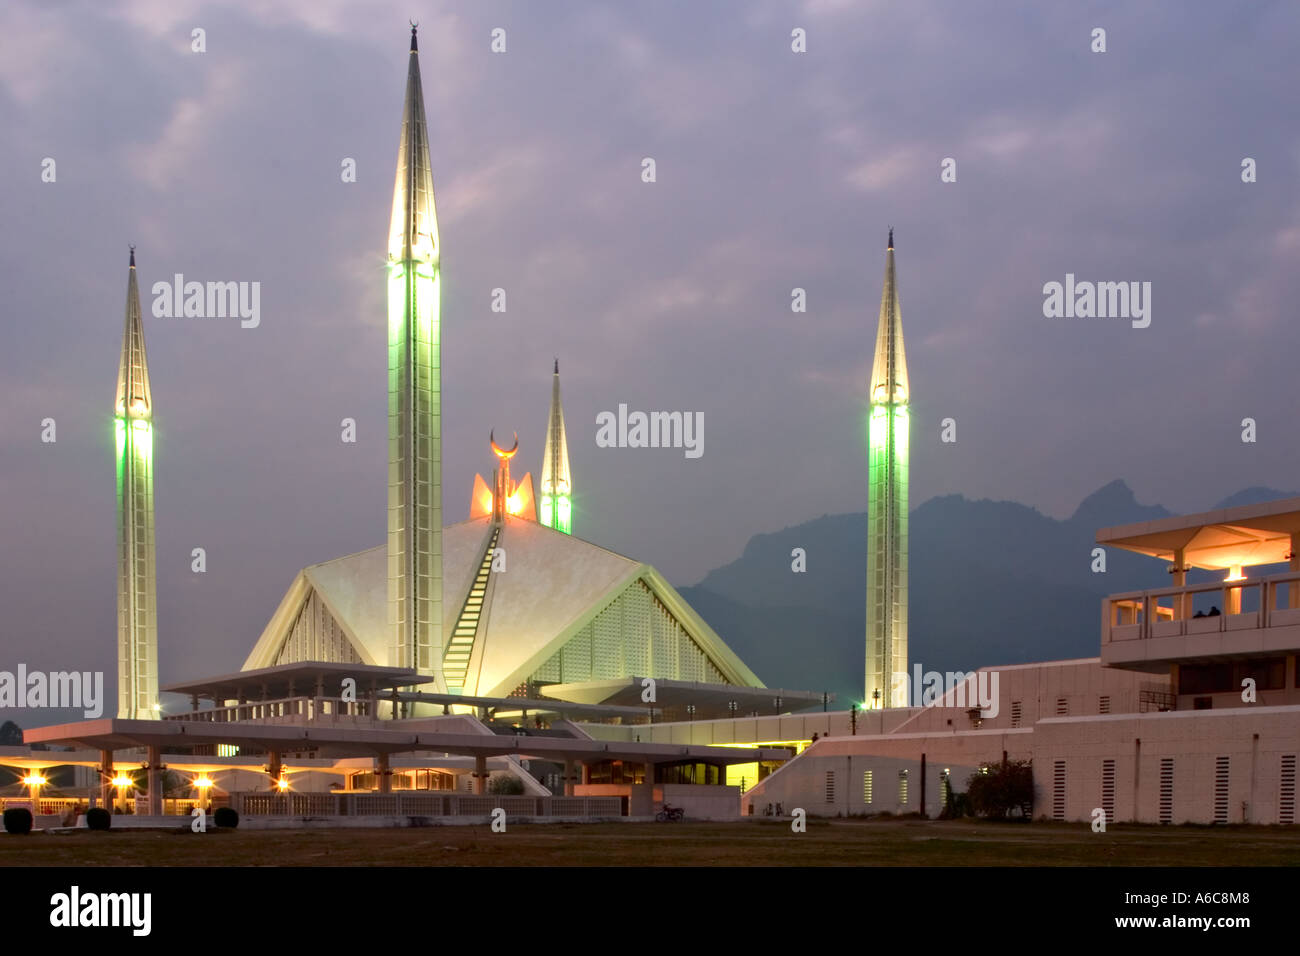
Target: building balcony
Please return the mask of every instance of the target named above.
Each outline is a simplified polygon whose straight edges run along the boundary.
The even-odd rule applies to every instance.
[[[1104,665],[1157,673],[1167,673],[1171,664],[1272,656],[1300,652],[1300,573],[1290,572],[1268,577],[1148,590],[1111,595],[1102,600],[1101,658]]]

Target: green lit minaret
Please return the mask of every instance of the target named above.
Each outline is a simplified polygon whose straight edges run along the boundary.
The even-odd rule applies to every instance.
[[[435,675],[436,690],[446,690],[442,675],[442,564],[439,265],[440,256],[416,36],[413,26],[391,221],[388,261],[388,349],[389,433],[387,576],[390,637],[389,664]]]
[[[118,718],[155,719],[158,700],[155,541],[153,489],[152,406],[133,246],[130,254],[124,334],[115,399],[115,430],[118,574],[117,612],[118,622]]]
[[[908,705],[906,679],[908,664],[908,413],[909,391],[900,309],[896,285],[892,228],[889,235],[875,355],[870,385],[870,408],[868,450],[868,539],[865,694],[864,707],[871,709]]]
[[[572,484],[563,413],[561,404],[558,359],[556,359],[553,376],[553,389],[541,473],[540,523],[568,534],[572,534]]]

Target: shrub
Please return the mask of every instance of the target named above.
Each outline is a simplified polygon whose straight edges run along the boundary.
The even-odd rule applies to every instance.
[[[239,821],[239,815],[237,811],[231,807],[218,807],[213,816],[214,822],[217,827],[237,828]]]
[[[110,829],[111,825],[111,815],[109,811],[102,807],[95,807],[88,809],[85,815],[88,829],[95,830],[106,831]]]
[[[489,781],[488,792],[497,795],[522,795],[526,792],[523,781],[512,775],[493,776]]]
[[[1034,790],[1031,761],[1023,760],[990,765],[983,771],[974,774],[969,778],[967,796],[971,811],[976,815],[992,819],[1009,819],[1015,811],[1024,820],[1031,820]]]
[[[31,832],[33,825],[33,816],[30,810],[20,807],[6,809],[3,814],[3,824],[6,832],[17,835],[25,835]]]

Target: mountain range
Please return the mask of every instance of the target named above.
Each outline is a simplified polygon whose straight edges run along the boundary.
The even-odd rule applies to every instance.
[[[1163,506],[1139,504],[1125,481],[1115,480],[1087,497],[1067,520],[1053,519],[1024,504],[951,495],[929,499],[909,513],[909,660],[933,671],[969,670],[977,667],[1096,656],[1099,649],[1100,600],[1107,594],[1169,585],[1165,564],[1118,548],[1106,549],[1106,573],[1092,572],[1097,529],[1171,516]],[[750,539],[740,557],[679,591],[768,686],[832,692],[841,706],[861,700],[864,665],[867,514],[829,515]],[[1253,486],[1210,506],[1214,510],[1300,494]],[[792,571],[793,549],[805,549],[806,571]],[[1209,573],[1191,573],[1189,583],[1210,579]]]

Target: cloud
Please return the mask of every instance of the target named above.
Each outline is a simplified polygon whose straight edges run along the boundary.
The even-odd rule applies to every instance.
[[[918,149],[911,147],[899,147],[881,158],[866,161],[849,170],[845,178],[848,184],[863,192],[876,192],[889,189],[907,178],[917,175],[925,160]],[[930,160],[930,164],[937,166],[937,158]]]
[[[158,137],[151,142],[128,145],[124,150],[124,165],[139,182],[161,192],[173,189],[180,183],[193,184],[192,172],[203,167],[202,161],[215,139],[226,135],[229,122],[245,107],[251,92],[247,79],[247,68],[238,61],[228,61],[221,68],[207,72],[201,95],[177,99]]]

